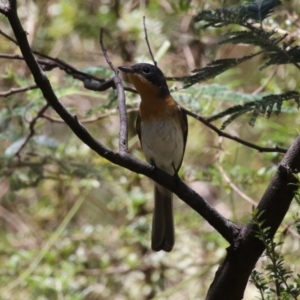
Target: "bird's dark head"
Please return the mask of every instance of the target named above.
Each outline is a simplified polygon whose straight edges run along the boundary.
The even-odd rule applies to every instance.
[[[139,93],[142,97],[148,93],[153,94],[154,92],[156,96],[164,97],[170,94],[164,75],[161,70],[157,67],[153,65],[145,63],[141,63],[131,66],[123,66],[119,67],[120,70],[128,74],[130,80]]]

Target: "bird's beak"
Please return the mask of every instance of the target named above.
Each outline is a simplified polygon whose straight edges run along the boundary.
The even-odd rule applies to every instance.
[[[134,72],[132,68],[133,67],[125,66],[121,66],[117,68],[125,73],[134,73]]]

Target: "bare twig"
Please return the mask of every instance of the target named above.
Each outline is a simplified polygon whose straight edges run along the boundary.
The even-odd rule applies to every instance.
[[[18,45],[16,40],[15,40],[7,34],[5,33],[1,30],[0,31],[0,35],[4,36],[5,38],[17,45]]]
[[[42,67],[44,71],[48,71],[53,69],[59,67],[57,63],[49,60],[39,59],[37,59],[37,61]],[[15,60],[24,60],[23,56],[21,55],[16,54],[12,54],[0,53],[0,58],[10,59]],[[0,32],[1,34],[1,29]]]
[[[155,66],[157,66],[157,62],[156,62],[152,51],[150,45],[148,38],[147,29],[146,25],[145,16],[143,16],[143,24],[144,28],[145,38],[149,52],[153,62]]]
[[[35,84],[25,87],[19,88],[12,88],[9,90],[4,92],[0,92],[0,97],[7,97],[13,94],[29,91],[28,90],[36,89],[37,87],[37,85]]]
[[[113,65],[108,56],[107,51],[104,45],[103,40],[103,30],[101,27],[100,34],[100,45],[105,58],[110,67],[114,72],[115,73],[114,80],[115,85],[117,89],[118,97],[118,104],[120,120],[119,146],[119,149],[120,153],[128,153],[128,129],[127,118],[126,107],[125,94],[121,78],[119,76],[119,72]]]
[[[117,110],[112,110],[108,112],[92,118],[89,118],[78,120],[83,124],[93,123],[106,118],[112,115],[119,113],[119,111]],[[41,117],[46,119],[54,123],[65,123],[65,121],[61,119],[52,117],[52,116],[45,114],[44,113]],[[127,113],[138,111],[138,109],[136,108],[129,108],[131,109],[127,109]]]
[[[248,202],[253,205],[256,206],[258,203],[241,191],[231,180],[224,170],[220,163],[217,163],[217,166],[222,176],[225,181],[231,188],[233,190],[240,196]]]
[[[71,76],[75,79],[77,79],[83,82],[85,87],[90,90],[99,91],[105,91],[110,88],[115,88],[115,84],[113,78],[106,80],[97,77],[93,75],[82,72],[78,70],[72,66],[66,63],[62,60],[57,58],[53,58],[36,51],[33,51],[33,53],[40,53],[36,55],[42,56],[47,58],[45,59],[35,59],[42,67],[43,71],[49,71],[55,68],[58,68],[62,70],[67,74]],[[22,55],[12,54],[0,53],[0,58],[10,59],[17,60],[24,60],[24,57]],[[138,93],[133,88],[125,87],[124,89],[133,93]],[[98,84],[86,84],[86,81],[93,81]],[[1,34],[1,29],[0,32]]]
[[[262,152],[273,152],[286,153],[287,151],[286,149],[275,146],[276,147],[262,147],[244,140],[236,136],[231,135],[219,129],[211,123],[209,122],[204,118],[197,114],[190,111],[183,107],[181,107],[183,111],[185,111],[187,115],[188,115],[194,118],[202,123],[206,126],[214,131],[220,136],[233,140],[250,148],[256,149],[257,151]]]
[[[105,82],[105,80],[97,77],[93,75],[87,74],[76,69],[76,68],[62,60],[58,58],[54,58],[52,57],[35,50],[32,50],[32,53],[39,56],[48,59],[46,60],[41,60],[37,59],[37,62],[42,63],[40,64],[48,65],[48,69],[47,67],[46,70],[49,70],[54,68],[57,67],[63,70],[68,74],[73,76],[74,78],[78,79],[83,80],[82,78],[86,79],[90,79],[101,82]],[[14,59],[25,59],[21,56],[17,55],[4,54],[1,54],[1,56],[0,57]],[[10,41],[19,46],[18,42],[7,34],[0,30],[0,34]]]
[[[20,154],[21,152],[27,144],[32,137],[34,136],[35,132],[35,125],[38,119],[42,117],[43,113],[48,109],[49,105],[47,102],[41,109],[40,109],[36,115],[29,123],[29,133],[25,139],[24,141],[14,155],[20,159]]]
[[[240,197],[248,202],[256,207],[258,204],[259,203],[247,195],[237,187],[229,177],[220,163],[217,163],[217,166],[222,176],[225,181],[230,187],[233,190],[237,193]],[[299,239],[300,239],[300,235],[293,229],[289,227],[291,226],[288,224],[282,223],[282,226],[285,227],[284,230],[285,231],[287,230],[290,234]]]
[[[268,85],[275,75],[278,70],[278,66],[277,65],[274,69],[263,84],[259,86],[256,90],[252,92],[252,95],[256,95],[262,91],[263,91],[266,86]]]

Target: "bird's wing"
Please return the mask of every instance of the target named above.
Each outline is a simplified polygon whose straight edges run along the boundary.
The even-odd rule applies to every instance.
[[[179,113],[181,125],[183,136],[184,144],[183,155],[180,163],[176,171],[178,172],[179,168],[180,169],[182,162],[185,151],[187,139],[188,133],[188,125],[187,116],[183,109],[182,109],[180,105],[178,105],[178,107],[180,114]]]
[[[136,120],[136,131],[138,135],[138,137],[140,141],[141,145],[142,144],[141,135],[141,119],[140,114],[139,112]]]

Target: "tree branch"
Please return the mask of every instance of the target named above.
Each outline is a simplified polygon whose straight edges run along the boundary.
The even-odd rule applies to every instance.
[[[53,58],[51,57],[36,51],[31,51],[39,56],[46,57],[46,59],[35,59],[42,67],[42,71],[49,71],[55,68],[58,68],[62,70],[67,74],[71,76],[75,79],[77,79],[83,82],[85,88],[95,91],[105,91],[110,88],[115,88],[115,86],[113,78],[106,80],[102,79],[90,74],[80,71],[58,58]],[[0,53],[0,58],[20,60],[24,60],[24,57],[22,55],[12,54]],[[0,33],[11,41],[18,45],[17,41],[13,40],[12,38],[5,34],[0,30]],[[126,87],[125,90],[134,93],[138,93],[134,89]]]
[[[30,85],[26,87],[16,88],[12,88],[4,92],[0,92],[0,97],[7,97],[14,94],[28,91],[34,89],[38,88],[37,87],[37,85],[35,84],[31,85]]]
[[[58,64],[49,60],[40,59],[36,59],[36,60],[42,67],[44,71],[48,71],[60,66]],[[16,54],[12,54],[0,53],[0,58],[10,59],[15,60],[24,60],[23,56],[21,55]],[[0,29],[0,34],[2,33]]]
[[[101,82],[105,82],[105,80],[89,74],[87,74],[76,69],[76,68],[69,64],[58,58],[54,58],[52,57],[35,50],[31,50],[32,53],[39,56],[48,59],[46,60],[41,60],[37,59],[37,62],[44,64],[49,68],[44,69],[47,71],[57,67],[63,70],[68,74],[73,76],[74,78],[79,79],[83,81],[83,79],[81,78],[90,79]],[[14,43],[15,45],[19,46],[19,42],[11,37],[7,34],[0,30],[0,34],[10,41]],[[1,57],[5,58],[18,59],[24,59],[22,56],[16,55],[5,54],[1,54],[0,58]],[[7,18],[8,16],[8,11],[6,14]],[[79,77],[75,77],[75,76],[75,75]]]
[[[230,243],[233,243],[235,237],[239,232],[239,226],[227,220],[212,207],[199,195],[180,180],[168,174],[157,168],[154,171],[152,166],[146,162],[142,162],[127,153],[118,153],[112,150],[91,136],[84,126],[78,121],[76,117],[69,113],[56,96],[48,79],[37,63],[29,45],[26,35],[18,17],[16,10],[10,9],[6,15],[18,42],[20,49],[37,85],[41,90],[45,99],[65,122],[75,134],[80,139],[94,151],[111,162],[134,172],[142,174],[148,177],[167,188],[174,193],[203,217]]]
[[[42,117],[43,113],[48,109],[49,105],[47,102],[38,112],[34,118],[29,122],[29,133],[24,141],[14,155],[20,159],[20,154],[21,152],[25,147],[31,138],[34,136],[35,132],[35,125],[38,119]]]
[[[181,107],[182,110],[186,112],[187,115],[191,116],[202,123],[206,126],[214,131],[220,136],[233,140],[237,142],[250,148],[256,149],[260,152],[275,152],[286,153],[287,150],[276,146],[277,147],[262,147],[244,140],[236,136],[233,136],[219,129],[211,123],[204,118],[199,115],[188,110],[183,107]]]
[[[259,203],[247,195],[236,186],[228,176],[220,163],[217,163],[217,166],[225,182],[229,185],[231,189],[243,199],[245,200],[254,206],[257,206],[258,204]],[[300,239],[300,235],[293,229],[289,227],[292,225],[283,223],[282,224],[284,228],[283,232],[287,231],[296,238],[299,239]]]
[[[115,109],[108,112],[92,118],[88,118],[79,120],[80,122],[80,123],[84,124],[93,123],[106,118],[112,115],[119,113],[119,111]],[[61,119],[52,117],[52,116],[45,114],[44,113],[41,117],[46,119],[54,123],[65,123],[65,121]],[[136,108],[130,108],[126,110],[127,114],[132,112],[136,112],[139,110]]]
[[[217,272],[208,292],[206,300],[222,300],[226,299],[239,300],[243,298],[243,294],[250,275],[257,261],[265,249],[263,244],[256,236],[257,228],[251,221],[243,227],[234,243],[227,249],[227,255],[224,261],[220,266]],[[293,173],[299,172],[300,168],[300,134],[289,149],[278,167],[277,171],[264,194],[257,208],[258,212],[263,212],[261,221],[264,221],[263,228],[270,228],[269,234],[269,238],[273,238],[276,232],[289,208],[291,202],[298,188],[298,182]]]
[[[145,19],[146,19],[144,15],[143,17],[143,24],[144,28],[145,38],[147,44],[148,50],[152,59],[154,65],[157,66],[157,63],[155,59],[152,51],[151,48],[148,38],[146,23]]]
[[[103,30],[101,27],[100,34],[100,45],[105,58],[110,67],[113,71],[115,74],[114,78],[113,78],[115,85],[117,89],[118,97],[119,112],[120,122],[119,143],[119,151],[122,153],[128,153],[128,129],[127,118],[126,107],[125,94],[121,78],[119,76],[119,72],[113,65],[108,56],[107,51],[104,45],[103,40]]]

